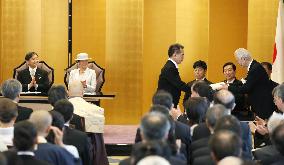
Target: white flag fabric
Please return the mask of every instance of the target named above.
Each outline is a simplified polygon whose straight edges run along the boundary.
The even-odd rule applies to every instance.
[[[284,4],[283,0],[279,0],[279,4],[278,13],[276,30],[275,41],[273,57],[273,69],[271,79],[276,82],[279,83],[283,83],[284,81],[284,44],[284,21]]]

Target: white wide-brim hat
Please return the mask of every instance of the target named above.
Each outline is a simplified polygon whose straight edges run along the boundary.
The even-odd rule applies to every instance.
[[[83,60],[88,60],[92,58],[89,58],[87,53],[80,53],[76,56],[78,57],[74,60],[78,61]]]

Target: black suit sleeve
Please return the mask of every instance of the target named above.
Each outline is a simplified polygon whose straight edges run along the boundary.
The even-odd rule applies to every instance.
[[[20,71],[18,74],[17,79],[22,85],[22,91],[26,92],[27,90],[28,92],[28,84],[29,84],[31,80],[28,79],[30,79],[30,75],[28,74],[27,74],[26,70],[22,70],[24,71]]]
[[[43,71],[40,71],[40,72],[36,74],[36,81],[38,85],[37,91],[41,91],[42,92],[47,93],[49,89],[49,81],[47,72]]]
[[[169,67],[168,70],[166,78],[170,83],[178,89],[180,89],[182,91],[186,92],[190,90],[190,89],[185,82],[182,81],[179,75],[179,73],[177,69],[172,67]]]

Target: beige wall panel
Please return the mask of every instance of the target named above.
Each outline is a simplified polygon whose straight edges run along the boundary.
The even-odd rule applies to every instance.
[[[230,61],[234,62],[237,66],[237,77],[243,77],[244,75],[245,69],[242,69],[236,62],[234,58],[233,53],[237,48],[242,47],[246,48],[247,44],[247,6],[248,0],[230,0],[232,1],[224,0],[210,0],[209,27],[209,44],[208,67],[208,79],[214,82],[222,81],[224,78],[222,70],[223,63]]]
[[[176,42],[176,2],[171,0],[144,0],[144,15],[143,38],[143,101],[143,114],[149,111],[150,106],[152,97],[157,88],[160,71],[163,66],[168,58],[167,52],[170,45]]]
[[[104,105],[107,124],[131,124],[138,123],[141,115],[143,90],[142,85],[142,66],[143,62],[142,55],[142,42],[143,0],[121,0],[117,1],[109,0],[106,3],[106,72],[107,70],[106,82],[104,90],[117,92],[114,100],[110,100],[109,104]]]
[[[105,4],[106,4],[105,0],[81,0],[77,1],[73,1],[73,40],[73,62],[79,52],[84,52],[88,53],[92,60],[96,61],[100,66],[105,67],[105,53],[106,31],[106,15]]]
[[[196,1],[192,0],[191,1],[187,0],[177,0],[176,13],[176,39],[178,43],[182,43],[185,47],[185,55],[184,60],[179,69],[181,76],[182,80],[186,82],[190,81],[194,79],[193,70],[192,66],[195,61],[200,59],[206,61],[207,61],[208,57],[209,29],[208,21],[209,17],[209,0],[200,0]]]
[[[50,66],[54,68],[55,72],[55,84],[63,84],[64,70],[67,66],[68,62],[67,63],[68,45],[68,1],[49,0],[47,1],[42,1],[42,39],[41,37],[42,48],[41,59],[47,62]]]
[[[260,62],[265,61],[272,62],[272,58],[274,41],[275,35],[278,6],[279,1],[277,0],[249,0],[248,11],[248,48],[252,54],[254,58]]]
[[[1,0],[1,28],[1,62],[0,60],[1,66],[1,82],[9,78],[12,78],[13,74],[13,68],[23,62],[25,51],[26,53],[25,40],[25,33],[26,29],[25,22],[27,6],[24,1],[10,0]]]

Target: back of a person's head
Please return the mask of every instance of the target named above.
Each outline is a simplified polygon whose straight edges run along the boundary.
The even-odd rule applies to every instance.
[[[34,124],[29,121],[20,121],[14,125],[14,134],[13,143],[17,150],[20,151],[32,151],[34,146],[37,142],[37,131]]]
[[[282,155],[284,156],[284,125],[283,123],[279,125],[274,129],[274,131],[272,132],[271,139],[273,144],[281,154]]]
[[[232,110],[234,109],[235,105],[235,98],[234,96],[230,91],[226,90],[222,89],[224,90],[221,90],[215,93],[213,98],[214,104],[220,104],[224,105],[227,109]]]
[[[17,106],[11,99],[5,98],[0,98],[0,122],[5,123],[9,123],[13,120],[15,120],[18,114],[18,111]]]
[[[51,125],[55,127],[56,127],[62,131],[64,126],[64,122],[65,124],[63,116],[58,112],[56,111],[51,111],[50,113],[52,117],[52,123]],[[47,137],[46,138],[47,141],[53,144],[55,144],[55,136],[53,131],[50,131]]]
[[[274,113],[270,116],[270,117],[267,123],[267,126],[269,134],[273,134],[272,133],[277,126],[283,123],[284,123],[284,116],[282,114]]]
[[[157,104],[156,105],[152,105],[150,108],[150,111],[148,112],[158,112],[163,114],[168,117],[170,114],[169,113],[169,109],[165,106]]]
[[[38,111],[34,111],[30,116],[29,121],[33,123],[35,126],[38,133],[39,134],[44,134],[48,133],[46,131],[51,125],[52,121],[52,117],[48,111],[42,110],[36,110]]]
[[[68,95],[64,86],[62,85],[54,85],[49,89],[48,94],[48,100],[51,105],[54,106],[56,102],[62,99],[67,99],[68,97]]]
[[[142,118],[140,126],[142,138],[145,140],[160,140],[165,139],[168,134],[170,127],[170,123],[167,117],[163,114],[159,112],[151,112],[147,114]]]
[[[197,81],[192,85],[192,90],[196,92],[201,97],[206,97],[209,101],[210,103],[213,99],[213,94],[214,92],[210,85],[208,85],[205,81],[201,80]]]
[[[18,80],[14,79],[7,79],[9,80],[4,81],[1,87],[1,92],[3,96],[12,100],[14,100],[19,96],[22,91],[22,86],[20,82]]]
[[[138,165],[170,165],[170,162],[164,158],[159,156],[148,156],[140,160],[137,164]]]
[[[73,104],[69,101],[66,99],[62,99],[58,101],[57,101],[54,106],[54,110],[60,113],[64,118],[65,123],[71,120],[72,116],[73,116],[74,108]]]
[[[242,165],[243,162],[241,158],[233,156],[229,156],[224,158],[218,162],[218,165],[229,165],[227,164],[232,165]]]
[[[272,64],[268,62],[261,62],[262,67],[263,66],[266,66],[269,71],[272,71]]]
[[[162,105],[166,107],[170,110],[173,106],[173,99],[170,93],[167,92],[163,90],[160,90],[156,92],[152,98],[152,104],[155,105]]]
[[[281,84],[280,84],[274,88],[272,92],[273,96],[275,96],[281,99],[283,103],[284,101],[284,83],[283,83]]]
[[[241,153],[242,147],[242,143],[240,137],[236,134],[234,132],[225,130],[221,130],[213,134],[210,138],[209,143],[209,147],[214,156],[213,159],[217,161],[219,161],[224,158],[228,156],[234,156],[239,157]]]
[[[190,120],[195,124],[197,124],[205,121],[205,117],[207,110],[209,107],[209,102],[206,98],[202,97],[191,97],[184,103],[184,107],[188,118]]]
[[[215,104],[217,105],[214,105],[207,110],[206,115],[206,122],[211,128],[215,128],[214,127],[218,120],[219,119],[224,116],[226,115],[230,115],[230,111],[224,107],[224,106],[220,104]]]
[[[218,120],[215,126],[214,131],[215,132],[217,132],[223,130],[227,130],[231,131],[240,136],[241,136],[241,127],[240,122],[237,118],[232,115],[227,115],[225,116],[224,116],[219,119]]]
[[[206,70],[207,70],[207,65],[205,61],[199,60],[195,62],[194,61],[193,68],[196,69],[198,67],[203,69]]]
[[[172,55],[176,53],[180,53],[182,48],[183,50],[184,48],[184,46],[180,44],[177,43],[175,44],[170,45],[170,46],[168,50],[168,56],[171,57],[172,57]]]
[[[171,156],[171,151],[170,147],[166,141],[162,140],[153,140],[151,141],[143,141],[134,145],[131,155],[131,160],[133,164],[136,164],[137,162],[145,157],[153,155],[160,156],[167,159]]]
[[[76,80],[75,81],[69,82],[68,86],[68,90],[69,96],[82,96],[83,94],[84,89],[82,83],[80,81]]]

